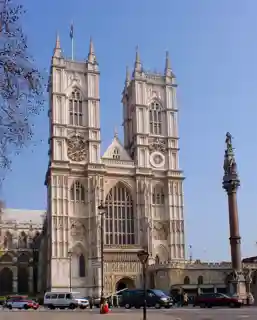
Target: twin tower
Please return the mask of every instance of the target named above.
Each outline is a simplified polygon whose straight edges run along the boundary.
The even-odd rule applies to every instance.
[[[104,258],[105,262],[105,292],[114,292],[117,284],[123,276],[130,279],[136,285],[140,285],[140,263],[137,257],[138,250],[144,249],[149,251],[149,263],[184,260],[185,254],[183,199],[183,174],[179,166],[178,123],[177,119],[176,86],[175,77],[172,71],[168,54],[166,54],[165,70],[162,74],[149,72],[144,69],[137,49],[132,76],[127,69],[124,88],[122,94],[124,138],[124,144],[116,134],[107,149],[101,151],[100,99],[99,84],[99,66],[91,39],[87,60],[81,62],[63,58],[59,36],[57,37],[52,60],[49,87],[50,106],[49,115],[50,134],[49,145],[49,164],[46,176],[46,184],[48,192],[48,207],[46,233],[47,289],[68,288],[71,280],[73,289],[87,295],[100,290],[101,274],[99,270],[100,256],[100,239],[98,206],[102,200],[106,205]],[[70,281],[69,260],[72,255],[72,272]]]

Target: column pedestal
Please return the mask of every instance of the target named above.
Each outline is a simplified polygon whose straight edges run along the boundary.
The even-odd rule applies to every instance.
[[[243,273],[241,272],[233,272],[228,282],[229,284],[229,291],[230,295],[237,298],[242,300],[246,305],[247,301],[247,290],[245,277]]]

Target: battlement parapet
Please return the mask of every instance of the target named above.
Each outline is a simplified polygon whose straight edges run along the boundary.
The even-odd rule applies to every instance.
[[[150,265],[148,266],[149,271],[168,269],[180,269],[199,270],[216,270],[214,269],[220,270],[225,269],[227,270],[232,268],[232,266],[230,262],[200,262],[196,260],[191,262],[187,261],[169,262],[162,262]],[[243,269],[250,269],[257,270],[257,264],[255,263],[243,263]]]

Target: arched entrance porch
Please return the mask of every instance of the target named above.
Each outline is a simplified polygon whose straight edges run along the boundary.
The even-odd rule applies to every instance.
[[[122,290],[126,288],[131,289],[135,288],[135,284],[133,280],[132,279],[128,277],[125,277],[121,279],[116,283],[116,291],[118,291]]]
[[[13,273],[11,269],[6,267],[2,269],[0,273],[0,295],[2,295],[11,294],[13,291]]]
[[[28,275],[28,271],[26,267],[18,267],[18,293],[25,294],[27,294],[29,292]]]

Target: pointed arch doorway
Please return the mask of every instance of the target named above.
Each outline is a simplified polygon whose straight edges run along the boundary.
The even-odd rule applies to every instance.
[[[13,293],[13,273],[11,269],[6,267],[7,268],[3,268],[0,273],[0,294],[3,295],[9,294]]]
[[[125,277],[121,279],[116,283],[116,292],[127,288],[130,289],[131,289],[135,288],[135,284],[133,280],[132,279],[128,277]]]

